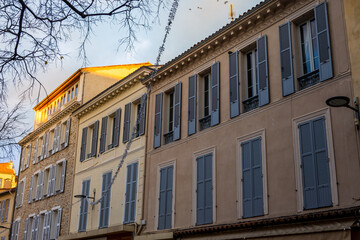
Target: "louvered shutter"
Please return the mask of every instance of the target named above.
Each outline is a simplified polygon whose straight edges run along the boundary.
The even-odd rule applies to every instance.
[[[1,222],[4,222],[5,220],[5,216],[7,213],[6,212],[7,208],[6,203],[7,205],[7,199],[2,201],[4,202],[3,203],[1,215]]]
[[[80,156],[80,160],[81,162],[85,160],[86,156],[86,145],[87,135],[87,131],[88,127],[84,127],[86,128],[83,128],[82,133],[81,149]]]
[[[51,195],[54,195],[55,193],[55,186],[56,180],[57,170],[57,166],[55,165],[52,166],[53,172],[51,186]]]
[[[155,104],[155,110],[154,129],[154,148],[156,148],[160,147],[161,143],[161,136],[162,130],[161,132],[162,124],[162,109],[163,93],[160,93],[156,95]]]
[[[46,133],[45,133],[42,138],[41,154],[39,161],[40,161],[44,158],[45,152],[45,147]]]
[[[106,138],[107,126],[107,122],[108,116],[106,116],[102,118],[101,132],[100,141],[100,146],[99,153],[103,153],[105,151],[106,143]]]
[[[94,123],[93,132],[92,140],[91,151],[91,157],[96,157],[97,151],[98,136],[99,128],[99,121],[97,121]]]
[[[39,199],[42,199],[43,197],[44,180],[44,177],[45,171],[42,171],[40,174],[41,178],[40,185],[39,195]]]
[[[65,141],[64,148],[68,146],[69,144],[70,129],[71,123],[71,118],[68,118],[67,121],[66,126],[65,137]]]
[[[220,83],[220,73],[219,62],[217,62],[211,66],[211,126],[213,126],[219,124],[219,116],[220,112],[219,97],[220,91],[219,93]]]
[[[139,136],[144,135],[145,131],[146,116],[147,100],[147,94],[143,94],[141,98],[141,109],[139,110],[142,110],[140,119],[138,115],[139,121],[139,127],[138,132],[139,130]]]
[[[174,132],[173,139],[174,141],[180,139],[181,129],[181,110],[182,92],[182,84],[180,81],[179,83],[175,85],[174,92]]]
[[[4,209],[5,201],[3,200],[1,201],[0,202],[0,221],[3,222]]]
[[[124,121],[123,132],[123,143],[127,143],[125,142],[129,141],[130,131],[130,126],[131,108],[131,103],[129,103],[125,105]]]
[[[48,219],[49,215],[47,211],[44,216],[44,221],[43,230],[43,234],[42,238],[43,240],[47,240],[47,229],[48,229],[47,227],[48,223]]]
[[[86,231],[87,220],[88,208],[88,202],[85,198],[81,200],[80,210],[79,221],[79,227],[78,231],[80,232],[82,231]],[[84,195],[89,196],[90,182],[90,180],[84,180],[82,184],[82,195]]]
[[[120,128],[121,113],[121,109],[120,108],[116,110],[114,122],[115,126],[114,125],[114,130],[113,134],[114,134],[112,146],[113,144],[113,147],[117,147],[119,144]]]
[[[60,146],[61,132],[61,124],[57,126],[57,130],[56,139],[57,137],[56,143],[56,147],[55,151],[58,152],[60,150]]]
[[[107,192],[106,192],[110,183],[112,174],[112,172],[107,173],[103,174],[102,191],[102,196],[103,198],[101,202],[100,211],[100,228],[106,227],[108,226],[109,216],[110,203],[111,193],[111,189]]]
[[[29,194],[28,203],[31,203],[32,199],[33,186],[34,182],[34,176],[31,177],[30,185]]]
[[[23,180],[21,183],[21,187],[20,202],[20,206],[21,206],[23,202],[24,190],[24,186],[25,182]]]
[[[291,25],[289,21],[288,23],[284,24],[279,27],[280,50],[281,65],[282,87],[282,92],[283,96],[291,95],[294,91],[294,81],[293,72],[292,55],[291,32]]]
[[[49,135],[49,133],[48,131],[45,135],[45,142],[44,153],[44,157],[42,158],[45,158],[49,155],[48,150]]]
[[[258,41],[257,42],[257,75],[259,84],[258,85],[259,106],[261,106],[265,105],[269,103],[269,89],[268,80],[269,82],[268,75],[268,69],[267,48],[267,37],[266,35],[256,40]]]
[[[230,117],[232,118],[237,116],[240,114],[239,97],[239,70],[238,55],[238,51],[229,54],[229,76],[230,96]]]
[[[57,136],[58,130],[57,132],[58,127],[56,126],[54,130],[53,139],[53,143],[51,152],[52,152],[53,155],[56,151],[57,145]]]
[[[33,239],[37,240],[38,238],[38,231],[40,220],[40,215],[36,215],[35,218],[35,234],[34,232],[35,238]]]
[[[66,169],[66,160],[62,162],[62,170],[61,174],[60,189],[61,194],[64,190],[65,183]]]
[[[29,146],[28,144],[28,154],[26,162],[26,169],[28,167],[31,159],[31,155],[32,145],[31,143]]]
[[[35,239],[35,223],[36,225],[35,220],[36,216],[33,216],[32,219],[31,234],[31,239]]]
[[[28,239],[27,234],[29,222],[29,218],[26,218],[25,222],[24,235],[24,240],[27,240]]]
[[[172,199],[173,177],[173,166],[169,166],[160,170],[160,181],[159,202],[159,207],[158,228],[159,230],[163,229],[167,229],[171,228],[172,224]]]
[[[59,208],[57,211],[57,215],[56,230],[56,235],[55,239],[59,239],[58,238],[60,234],[61,221],[62,215],[62,208]]]
[[[23,169],[23,167],[25,163],[26,147],[23,147],[21,153],[21,158],[20,167],[20,171],[24,170]]]
[[[137,185],[137,175],[138,163],[134,163],[127,166],[127,180],[126,184],[125,205],[125,212],[124,223],[128,223],[136,221],[135,220],[136,205]]]
[[[10,199],[8,199],[6,200],[7,204],[6,207],[5,222],[7,222],[8,218],[9,211]]]
[[[35,201],[39,200],[40,191],[41,179],[41,173],[40,171],[37,175],[36,191],[35,196]]]
[[[37,151],[39,139],[37,139],[35,145],[33,156],[33,162],[31,163],[35,164],[37,159]]]
[[[196,89],[197,83],[197,75],[193,75],[189,77],[189,86],[188,95],[189,93],[188,102],[188,135],[191,135],[195,133],[196,131],[196,109],[197,105],[196,103],[197,87]]]
[[[47,187],[48,187],[46,196],[48,197],[51,196],[51,186],[52,182],[53,170],[52,166],[50,166],[49,169],[48,183]]]
[[[331,51],[328,20],[327,11],[327,5],[325,1],[315,7],[315,16],[316,24],[317,38],[319,49],[319,65],[320,81],[323,81],[332,78],[333,76],[332,64]]]

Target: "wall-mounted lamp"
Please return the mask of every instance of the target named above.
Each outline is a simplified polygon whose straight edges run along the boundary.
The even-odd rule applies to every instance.
[[[343,96],[334,96],[336,97],[332,97],[326,100],[326,104],[331,107],[345,107],[355,111],[356,116],[355,123],[356,126],[359,127],[359,108],[358,101],[357,97],[354,101],[355,108],[349,105],[350,101],[349,97]]]
[[[91,199],[94,201],[95,201],[95,196],[96,190],[94,187],[93,192],[94,196],[92,197],[81,194],[77,195],[74,195],[75,198],[79,198],[82,199],[86,198]]]

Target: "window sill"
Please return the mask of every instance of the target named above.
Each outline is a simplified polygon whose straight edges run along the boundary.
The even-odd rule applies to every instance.
[[[200,119],[199,120],[200,131],[201,131],[210,127],[211,127],[211,115],[208,115]]]
[[[163,134],[164,138],[164,144],[167,144],[173,142],[173,137],[174,133],[175,132],[171,131],[170,132]]]

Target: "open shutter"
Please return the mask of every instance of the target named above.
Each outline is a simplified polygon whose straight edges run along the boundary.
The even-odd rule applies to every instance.
[[[24,239],[27,240],[28,239],[27,234],[29,222],[29,218],[26,218],[25,222],[24,235]]]
[[[116,110],[114,122],[115,126],[114,128],[114,132],[113,135],[114,133],[113,142],[113,147],[117,147],[119,144],[120,128],[121,113],[121,109],[120,108]]]
[[[60,188],[60,192],[63,192],[64,190],[65,181],[66,169],[66,160],[62,162],[62,168],[61,177]]]
[[[56,237],[55,237],[57,240],[60,234],[61,221],[62,215],[62,208],[59,208],[57,211],[57,215],[56,230]]]
[[[44,158],[45,150],[45,145],[46,133],[45,133],[42,138],[41,153],[41,155],[39,161],[40,161]]]
[[[30,162],[31,156],[32,145],[31,143],[28,147],[28,153],[26,163],[26,169],[28,167]]]
[[[30,203],[32,200],[33,184],[34,184],[34,176],[32,176],[31,179],[29,193],[28,203]]]
[[[51,165],[49,168],[48,184],[47,187],[48,187],[46,196],[48,197],[51,196],[51,186],[53,173],[53,169]]]
[[[220,81],[219,83],[220,77],[220,73],[219,62],[217,62],[211,66],[211,126],[213,126],[219,124],[219,107],[220,109],[219,100],[219,95]]]
[[[33,156],[33,159],[32,163],[35,164],[36,162],[37,157],[37,153],[38,143],[39,139],[37,139],[35,145]]]
[[[44,198],[43,197],[44,180],[45,171],[42,171],[40,174],[41,178],[40,185],[39,195],[40,193],[39,198],[40,199]]]
[[[88,208],[88,203],[87,199],[82,199],[81,202],[80,208],[79,223],[79,227],[78,231],[80,232],[82,231],[86,231],[87,220]],[[82,184],[82,195],[90,196],[89,195],[90,183],[90,180],[84,180]]]
[[[125,142],[129,141],[130,131],[130,126],[131,108],[131,104],[133,103],[129,103],[125,105],[124,121],[123,132],[123,143],[127,143]]]
[[[141,110],[144,111],[140,113],[141,115],[142,116],[138,116],[139,120],[139,127],[138,132],[139,130],[139,136],[144,135],[145,131],[146,116],[147,100],[147,94],[143,94],[141,98]]]
[[[182,84],[180,81],[179,83],[175,85],[174,92],[174,132],[173,139],[174,141],[180,139],[181,127],[181,110],[182,92]]]
[[[320,81],[324,81],[333,77],[332,63],[331,54],[330,40],[329,33],[329,28],[327,12],[327,5],[325,1],[315,7],[315,16],[316,24],[317,38],[319,49],[319,65]]]
[[[3,217],[4,213],[5,201],[3,200],[1,201],[0,202],[0,220],[2,223],[4,218]]]
[[[106,143],[106,138],[107,126],[107,122],[108,116],[106,116],[102,118],[101,132],[100,141],[100,146],[99,153],[103,153],[105,151]]]
[[[56,145],[56,149],[55,149],[57,153],[60,149],[60,145],[61,133],[61,125],[60,123],[57,127],[57,132],[56,136],[57,138]]]
[[[64,148],[68,146],[69,144],[70,127],[71,125],[71,118],[68,118],[67,121],[66,125],[65,140]]]
[[[45,135],[45,145],[44,154],[44,158],[48,157],[49,155],[48,149],[49,143],[49,137],[50,133],[48,131]]]
[[[229,76],[230,96],[230,117],[232,118],[237,116],[240,114],[239,97],[239,70],[238,55],[238,51],[229,54]]]
[[[291,33],[291,25],[289,21],[288,23],[284,24],[279,27],[280,49],[281,65],[282,87],[282,92],[283,96],[286,96],[291,94],[294,93],[294,82],[293,71],[292,56]]]
[[[171,228],[172,224],[172,198],[173,176],[173,166],[169,166],[160,170],[160,181],[159,202],[159,209],[158,228],[159,230],[163,229],[167,229]]]
[[[257,74],[259,85],[258,83],[259,105],[260,107],[269,103],[269,99],[268,70],[267,48],[267,37],[266,35],[256,40],[258,41],[257,42]]]
[[[5,222],[7,222],[8,218],[9,211],[10,199],[7,199],[6,202],[6,211],[5,218]]]
[[[196,106],[197,108],[196,101],[196,97],[197,89],[196,91],[197,81],[197,75],[193,75],[189,77],[189,85],[188,96],[189,94],[188,101],[188,135],[191,135],[195,133],[196,131]]]
[[[87,129],[88,129],[86,126],[84,129],[83,127],[82,134],[81,149],[80,156],[80,160],[81,162],[85,160],[86,156],[86,147],[87,133]]]
[[[34,198],[35,196],[35,201],[39,200],[40,191],[40,187],[41,181],[40,173],[38,173],[37,176],[37,182],[33,184],[36,184],[36,192]]]
[[[160,93],[156,95],[155,104],[155,111],[154,130],[154,148],[156,148],[160,147],[161,143],[161,139],[162,117],[162,109],[163,93]]]
[[[126,184],[125,205],[125,212],[124,223],[128,223],[136,221],[135,220],[136,205],[137,185],[137,175],[138,163],[134,163],[132,164],[127,166],[127,180]]]
[[[53,172],[51,186],[51,195],[54,195],[55,193],[55,185],[56,181],[57,169],[57,165],[54,165],[52,166]]]
[[[99,128],[99,121],[96,121],[94,124],[92,140],[91,151],[91,157],[96,157],[97,151],[98,136]]]
[[[101,203],[100,210],[100,228],[109,226],[108,225],[109,217],[110,206],[111,190],[110,188],[108,192],[107,191],[108,187],[111,181],[112,172],[107,173],[103,174],[102,191],[102,195],[103,199]]]
[[[57,141],[58,127],[56,126],[54,130],[53,140],[52,151],[51,151],[53,155],[56,151],[57,145]]]

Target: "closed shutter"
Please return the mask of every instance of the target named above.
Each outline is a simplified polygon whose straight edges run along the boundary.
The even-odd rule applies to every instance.
[[[60,193],[64,192],[65,181],[66,169],[66,160],[62,162],[62,169],[61,173],[60,188]]]
[[[197,87],[196,89],[197,83],[197,75],[193,75],[189,77],[189,86],[188,95],[189,93],[188,102],[188,135],[191,135],[195,133],[196,131],[196,111],[197,103],[196,105]]]
[[[23,181],[21,182],[21,186],[20,201],[20,206],[21,206],[23,202],[24,190],[24,186],[25,182]]]
[[[117,147],[119,144],[120,128],[121,112],[121,108],[117,109],[115,114],[114,125],[113,140],[112,145],[113,147]]]
[[[143,94],[141,98],[141,110],[144,111],[140,113],[141,115],[142,116],[138,116],[139,122],[139,127],[138,132],[139,130],[139,136],[144,135],[145,131],[146,116],[147,100],[147,94]]]
[[[258,83],[259,106],[261,106],[265,105],[269,103],[269,89],[268,80],[269,82],[268,75],[268,69],[267,48],[267,37],[266,35],[256,40],[258,41],[257,42],[257,74],[259,85]]]
[[[37,151],[39,139],[37,139],[35,145],[33,156],[33,160],[32,163],[35,164],[37,159]]]
[[[35,226],[36,222],[35,219],[36,221],[36,216],[33,216],[32,219],[31,234],[31,239],[35,239]]]
[[[34,239],[37,240],[38,238],[38,230],[40,222],[40,215],[36,215],[35,218],[35,235],[34,233],[35,237]]]
[[[124,223],[128,223],[133,222],[135,221],[136,205],[137,185],[137,181],[138,163],[134,163],[127,166],[127,179],[126,184],[125,205],[125,210]]]
[[[162,124],[162,109],[163,93],[160,93],[156,95],[155,104],[155,110],[154,129],[154,148],[156,148],[160,147],[161,143],[161,136],[162,130],[161,132]]]
[[[212,181],[212,154],[208,154],[197,158],[197,218],[196,225],[208,224],[212,223],[213,217],[213,209],[212,188],[213,190]]]
[[[263,195],[262,172],[262,168],[261,137],[245,142],[241,144],[242,152],[242,188],[243,214],[243,218],[253,217],[256,216],[260,216],[264,214],[263,205]]]
[[[57,211],[56,230],[56,234],[55,239],[59,239],[58,238],[60,234],[61,221],[62,215],[62,208],[59,208]]]
[[[29,193],[28,203],[30,203],[32,200],[32,196],[34,181],[34,176],[32,176],[31,179]]]
[[[25,222],[24,235],[24,240],[27,240],[28,239],[27,234],[28,232],[29,218],[26,218]]]
[[[220,107],[219,102],[219,98],[220,78],[220,73],[219,62],[217,62],[211,66],[211,126],[213,126],[219,124],[219,109]]]
[[[102,199],[100,209],[100,221],[99,228],[103,228],[108,226],[109,217],[110,201],[111,193],[111,189],[107,192],[108,187],[111,181],[112,172],[107,173],[103,174],[102,183]]]
[[[282,88],[282,92],[283,96],[291,95],[294,91],[294,81],[293,72],[292,55],[291,32],[291,25],[289,21],[288,23],[284,24],[279,27],[280,48],[281,66]]]
[[[102,118],[101,132],[100,141],[100,146],[99,153],[103,153],[105,151],[106,145],[106,140],[107,126],[107,122],[108,116],[106,116]]]
[[[71,118],[70,118],[68,119],[67,120],[66,126],[65,137],[65,141],[64,148],[68,146],[69,144],[70,129],[71,123]]]
[[[303,187],[304,209],[312,209],[322,207],[331,206],[332,204],[329,167],[326,138],[325,121],[324,116],[301,124],[299,125],[300,145],[302,175]]]
[[[99,121],[96,121],[94,124],[92,140],[91,155],[91,157],[96,157],[97,153],[98,134],[99,130]]]
[[[173,139],[174,141],[180,139],[181,129],[181,110],[182,92],[182,84],[180,81],[179,83],[175,85],[174,92],[174,132]]]
[[[329,32],[329,28],[327,12],[327,6],[326,2],[323,2],[315,7],[315,16],[316,24],[317,38],[319,49],[319,65],[320,81],[324,81],[333,77],[332,63],[331,54],[331,50]]]
[[[239,101],[239,70],[238,55],[238,51],[229,54],[229,76],[230,96],[230,117],[232,118],[237,116],[240,114]]]
[[[125,105],[124,121],[123,130],[123,143],[127,143],[125,142],[129,141],[130,131],[130,127],[131,109],[131,104],[133,103],[129,103]]]
[[[46,212],[44,216],[43,232],[42,240],[43,238],[43,240],[47,240],[47,229],[49,228],[47,228],[49,216],[48,212]]]
[[[81,162],[85,160],[86,156],[86,145],[87,135],[87,131],[88,127],[84,127],[86,128],[83,128],[82,133],[81,149],[80,156],[80,160]]]
[[[159,201],[159,207],[158,228],[159,230],[163,229],[167,229],[171,228],[172,224],[172,198],[173,192],[172,194],[173,184],[173,166],[168,166],[170,167],[162,168],[160,171],[160,180]]]
[[[7,200],[3,200],[3,202],[1,214],[1,222],[4,222],[5,218],[6,210],[7,207],[6,206]]]
[[[80,210],[79,221],[79,227],[78,231],[80,232],[82,231],[86,231],[87,220],[88,208],[88,202],[85,198],[81,200]],[[82,195],[84,195],[89,196],[90,182],[90,180],[84,180],[82,184]]]

